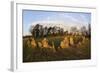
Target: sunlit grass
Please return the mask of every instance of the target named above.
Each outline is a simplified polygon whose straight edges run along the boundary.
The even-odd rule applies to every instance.
[[[34,48],[27,46],[26,41],[27,43],[27,38],[23,38],[23,62],[32,62],[47,61],[53,61],[68,60],[77,60],[86,59],[90,59],[91,57],[91,51],[90,47],[91,49],[90,45],[91,47],[90,43],[90,39],[88,38],[84,40],[86,42],[81,44],[82,45],[75,46],[71,46],[68,48],[64,48],[66,49],[59,48],[60,43],[64,38],[65,36],[55,36],[57,37],[52,36],[51,37],[47,37],[49,43],[51,46],[53,41],[54,43],[56,52],[53,52],[52,49],[48,48],[42,48],[38,47]],[[77,44],[78,39],[80,39],[80,36],[75,36],[74,38],[76,39],[74,39],[76,44],[74,45],[78,45]],[[35,39],[36,43],[41,41],[44,39],[42,38],[39,38]],[[68,37],[69,37],[71,36],[66,36]]]

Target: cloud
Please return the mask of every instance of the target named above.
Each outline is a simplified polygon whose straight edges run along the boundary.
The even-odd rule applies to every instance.
[[[27,32],[23,32],[23,36],[29,35],[33,35],[28,31]]]
[[[45,27],[46,26],[48,27],[53,26],[57,26],[55,25],[62,27],[60,28],[64,28],[64,30],[68,30],[66,29],[70,30],[68,29],[73,26],[77,26],[77,28],[79,28],[83,26],[83,25],[87,27],[89,27],[87,25],[88,23],[87,16],[83,15],[85,14],[80,14],[74,15],[73,13],[69,13],[63,14],[65,13],[61,14],[63,13],[60,13],[56,14],[52,14],[45,17],[43,17],[43,19],[35,21],[31,23],[24,27],[27,27],[25,28],[26,30],[24,34],[30,34],[29,31],[31,25],[37,25],[35,24],[39,23]]]

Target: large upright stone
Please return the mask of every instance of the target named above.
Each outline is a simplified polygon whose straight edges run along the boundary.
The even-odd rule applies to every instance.
[[[50,48],[49,43],[48,45],[48,41],[45,37],[42,41],[42,46],[45,48]]]
[[[63,41],[61,41],[60,47],[63,48],[68,48],[69,46],[69,41],[68,37],[65,37]]]
[[[29,39],[27,41],[27,46],[28,48],[31,47],[31,43]]]
[[[38,45],[41,49],[43,47],[41,42],[38,42]]]
[[[31,44],[32,48],[35,48],[37,46],[36,42],[34,38],[31,38]]]
[[[70,44],[71,46],[74,45],[74,39],[71,35],[70,37],[69,41],[70,39]]]

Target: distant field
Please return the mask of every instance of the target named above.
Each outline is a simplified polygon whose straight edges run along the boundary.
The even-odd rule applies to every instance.
[[[59,61],[63,60],[61,61],[66,60],[75,60],[90,59],[91,57],[91,46],[90,41],[91,43],[90,38],[86,38],[84,41],[86,42],[82,44],[77,46],[78,47],[74,46],[71,46],[67,48],[63,49],[59,47],[59,46],[61,42],[64,38],[65,36],[57,36],[53,37],[55,36],[49,36],[51,37],[46,37],[48,40],[48,42],[51,46],[53,41],[54,43],[55,49],[55,53],[54,50],[53,52],[51,48],[42,48],[38,47],[38,46],[34,48],[27,46],[26,42],[27,43],[28,36],[27,38],[23,38],[23,62],[33,62],[48,61]],[[36,43],[41,41],[44,39],[42,38],[37,38],[35,39]],[[82,36],[76,36],[75,39],[76,44],[74,45],[77,45],[77,40]],[[69,37],[71,36],[66,36],[68,37]]]

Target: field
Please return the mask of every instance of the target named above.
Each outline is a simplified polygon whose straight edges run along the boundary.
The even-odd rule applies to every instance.
[[[35,42],[37,46],[35,47],[33,47],[29,44],[28,46],[27,43],[29,40],[29,38],[33,38],[32,36],[28,37],[23,37],[23,61],[24,63],[29,62],[39,62],[43,61],[41,62],[46,61],[57,61],[72,60],[78,60],[91,59],[91,46],[90,42],[91,42],[89,37],[85,37],[84,41],[83,39],[80,39],[85,36],[78,36],[80,35],[76,36],[73,36],[73,37],[69,35],[67,36],[50,36],[46,37],[47,40],[48,38],[48,44],[51,46],[53,46],[53,49],[52,47],[50,48],[39,47],[41,46],[37,45],[39,41],[40,43],[44,38],[44,37],[39,38],[35,38]],[[65,37],[70,37],[74,38],[74,45],[68,45],[70,46],[66,48],[62,48],[60,47],[61,41],[63,41]]]

